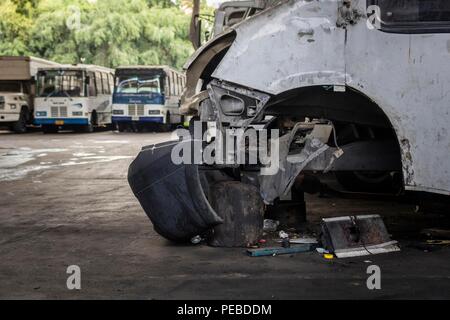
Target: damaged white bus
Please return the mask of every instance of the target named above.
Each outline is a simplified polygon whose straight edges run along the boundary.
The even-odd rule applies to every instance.
[[[250,211],[250,206],[264,208],[255,204],[261,202],[275,206],[283,201],[295,201],[294,196],[306,192],[320,192],[322,184],[311,174],[330,172],[349,191],[401,194],[411,192],[435,196],[446,202],[450,193],[450,138],[449,133],[450,113],[450,2],[446,0],[324,0],[311,1],[289,0],[268,8],[231,27],[202,46],[186,63],[187,88],[182,99],[182,113],[196,117],[204,131],[231,134],[255,128],[279,131],[278,146],[278,172],[271,175],[261,174],[266,165],[261,160],[254,164],[173,164],[170,159],[174,143],[144,149],[130,168],[129,180],[134,192],[159,233],[170,239],[181,240],[206,232],[227,221],[227,215],[233,215],[235,223],[227,228],[235,228]],[[217,142],[211,133],[200,148]],[[171,210],[164,210],[170,197]]]

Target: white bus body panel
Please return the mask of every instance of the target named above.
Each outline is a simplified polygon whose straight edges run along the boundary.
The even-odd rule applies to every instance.
[[[336,26],[340,1],[290,1],[250,18],[235,27],[237,37],[212,76],[216,78],[275,95],[292,89],[320,85],[346,85],[360,91],[378,104],[386,114],[395,130],[401,148],[405,186],[407,190],[424,191],[450,195],[450,140],[449,131],[450,115],[450,34],[393,34],[367,28],[365,18],[361,18],[354,26],[349,24],[346,43],[345,30]],[[361,12],[366,12],[366,1],[362,0],[358,5]]]
[[[77,119],[84,119],[89,121],[92,113],[95,109],[98,119],[98,124],[111,124],[111,112],[112,100],[110,95],[100,95],[95,97],[76,97],[72,98],[58,97],[51,97],[47,98],[41,97],[35,98],[35,119],[37,123],[44,124],[56,124],[54,123],[40,123],[41,119],[59,120],[66,121],[64,124],[88,124],[86,123],[70,121]],[[73,112],[82,112],[82,115],[74,115]],[[41,115],[43,111],[46,115]]]

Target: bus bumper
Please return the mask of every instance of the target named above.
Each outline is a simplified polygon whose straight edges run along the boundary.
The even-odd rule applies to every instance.
[[[20,113],[18,112],[16,113],[0,113],[0,122],[3,123],[3,122],[7,123],[11,122],[12,123],[18,121],[20,117]]]
[[[186,241],[197,235],[201,234],[215,226],[222,223],[222,220],[211,207],[203,191],[200,181],[200,177],[197,165],[174,164],[171,158],[171,153],[176,142],[172,141],[144,147],[137,157],[129,167],[128,176],[128,181],[134,194],[151,221],[156,232],[168,239],[174,241]]]
[[[136,118],[128,116],[119,117],[117,116],[113,116],[112,118],[112,122],[133,122],[152,123],[164,123],[164,118],[162,117],[140,117]]]
[[[58,126],[71,125],[88,125],[90,121],[86,118],[35,118],[34,120],[34,124],[37,125],[54,125]]]

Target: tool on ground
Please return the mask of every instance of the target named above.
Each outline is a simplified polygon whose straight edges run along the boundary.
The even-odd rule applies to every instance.
[[[255,249],[248,249],[247,251],[248,255],[253,256],[251,257],[270,256],[287,254],[291,254],[307,252],[314,250],[318,246],[314,244],[301,244],[303,245],[298,245],[292,246],[288,248],[278,247],[271,247]]]
[[[339,258],[361,256],[391,252],[400,251],[396,241],[391,240],[384,223],[380,215],[363,215],[359,216],[348,216],[322,219],[322,242],[325,249]]]

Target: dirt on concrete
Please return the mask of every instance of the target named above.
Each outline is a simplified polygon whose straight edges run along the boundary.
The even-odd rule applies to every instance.
[[[333,299],[450,298],[450,248],[446,245],[427,245],[418,233],[424,228],[450,226],[448,217],[415,213],[414,205],[387,201],[307,197],[308,219],[312,225],[318,223],[321,217],[375,213],[382,215],[393,238],[400,241],[402,252],[359,258],[326,260],[316,252],[282,256],[253,258],[245,255],[245,250],[212,248],[205,245],[176,245],[165,240],[157,234],[132,193],[126,180],[128,166],[142,146],[170,139],[170,133],[152,133],[140,134],[103,131],[92,134],[65,133],[46,135],[38,132],[20,135],[0,132],[0,299],[266,299]],[[81,290],[68,290],[66,285],[67,275],[66,270],[69,265],[78,265],[81,269]],[[369,290],[366,285],[368,265],[378,265],[381,269],[381,290]]]

